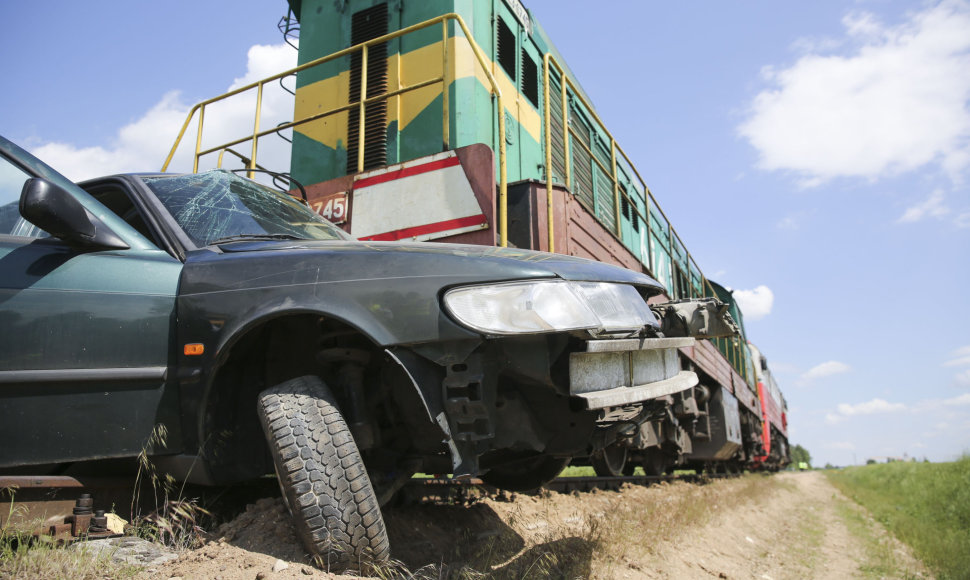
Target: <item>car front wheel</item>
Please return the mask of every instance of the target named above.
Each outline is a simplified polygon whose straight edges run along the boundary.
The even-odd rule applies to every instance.
[[[258,398],[258,414],[270,449],[285,501],[293,517],[297,534],[322,568],[329,570],[358,569],[370,562],[386,560],[389,555],[389,543],[377,499],[356,445],[331,391],[317,376],[306,376],[289,380],[262,392]]]

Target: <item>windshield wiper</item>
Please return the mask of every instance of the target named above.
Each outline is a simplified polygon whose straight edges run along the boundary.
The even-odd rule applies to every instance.
[[[257,234],[240,234],[219,238],[213,241],[209,242],[209,245],[215,245],[238,241],[263,240],[300,240],[305,239],[298,236],[290,234]]]

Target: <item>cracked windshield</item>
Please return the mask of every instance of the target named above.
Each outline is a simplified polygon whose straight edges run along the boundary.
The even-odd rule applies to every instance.
[[[250,239],[295,239],[326,240],[351,239],[344,232],[290,196],[225,171],[213,171],[201,174],[147,178],[144,180],[191,239],[200,247],[216,243]]]

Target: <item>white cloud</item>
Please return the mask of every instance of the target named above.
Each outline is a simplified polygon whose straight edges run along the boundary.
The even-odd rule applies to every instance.
[[[782,230],[797,230],[801,227],[799,223],[794,217],[788,216],[776,222],[776,228]]]
[[[867,402],[852,405],[844,403],[837,405],[836,413],[828,413],[826,416],[826,422],[833,424],[843,421],[850,417],[898,412],[906,410],[906,406],[901,403],[890,403],[878,397]]]
[[[853,443],[849,442],[835,442],[828,445],[827,447],[833,449],[847,450],[851,451],[856,449],[856,447]]]
[[[844,404],[840,404],[836,407],[839,413],[846,416],[865,415],[895,412],[905,410],[906,406],[901,403],[890,403],[878,397],[867,402],[854,405]]]
[[[70,179],[78,181],[97,176],[123,172],[159,170],[189,110],[189,106],[181,102],[179,93],[173,91],[163,96],[157,104],[138,120],[122,128],[111,146],[78,147],[68,143],[54,142],[31,148],[33,153]]]
[[[733,290],[733,297],[737,300],[746,321],[752,321],[759,320],[770,314],[773,305],[774,297],[773,292],[766,285],[760,285],[752,290]]]
[[[848,372],[852,369],[848,364],[837,361],[828,361],[813,367],[801,375],[801,379],[805,381],[810,381]]]
[[[931,414],[936,417],[952,418],[966,416],[966,411],[962,409],[954,409],[954,407],[970,406],[970,393],[965,393],[960,395],[946,399],[924,399],[914,406],[914,411],[921,413],[926,413]],[[947,423],[941,423],[935,426],[940,429],[948,427]]]
[[[72,144],[53,142],[30,148],[32,152],[69,178],[77,181],[101,175],[123,172],[160,170],[192,105],[183,102],[179,91],[172,91],[163,96],[160,101],[140,118],[121,128],[111,145],[79,147]],[[251,93],[212,107],[206,111],[203,147],[239,138],[252,131],[254,125],[255,91]],[[247,57],[247,72],[245,76],[233,80],[230,88],[234,89],[292,67],[296,65],[296,52],[286,44],[269,46],[256,45],[250,48]],[[273,82],[264,89],[261,129],[269,128],[282,120],[292,120],[293,97]],[[274,136],[259,140],[259,164],[283,171],[288,170],[289,162],[286,144]],[[190,171],[196,123],[189,127],[169,171]],[[204,167],[214,167],[217,159],[213,155],[204,160]],[[250,145],[245,143],[235,148],[247,156],[250,152]],[[232,167],[240,164],[228,156],[224,166]]]
[[[916,205],[909,207],[897,221],[900,223],[909,223],[919,221],[926,217],[941,218],[950,213],[950,208],[944,205],[944,191],[937,189],[932,193],[928,199]]]
[[[950,367],[955,366],[966,366],[970,365],[970,345],[966,345],[955,350],[950,354],[953,358],[944,363],[944,366]]]
[[[942,404],[946,407],[970,405],[970,392],[959,396],[944,400]]]
[[[954,381],[955,385],[961,388],[970,388],[970,368],[961,372],[954,376]]]
[[[970,74],[970,4],[965,0],[944,0],[910,16],[906,22],[889,27],[867,12],[844,17],[845,42],[803,43],[810,51],[786,69],[767,67],[761,73],[771,86],[754,97],[749,116],[737,129],[759,152],[759,166],[766,170],[790,170],[801,176],[807,187],[838,177],[859,177],[872,180],[935,164],[957,182],[970,165]],[[841,54],[827,54],[836,43],[844,47]]]

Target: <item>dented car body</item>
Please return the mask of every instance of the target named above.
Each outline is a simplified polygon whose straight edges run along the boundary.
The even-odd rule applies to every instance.
[[[572,457],[585,456],[616,442],[656,415],[652,400],[694,387],[698,376],[682,368],[677,349],[694,343],[690,337],[667,338],[646,301],[664,290],[652,277],[609,265],[568,256],[480,246],[355,241],[289,196],[224,171],[190,175],[118,175],[74,185],[7,140],[0,140],[4,168],[0,206],[0,318],[5,322],[0,341],[0,470],[41,473],[102,459],[134,457],[146,447],[157,464],[180,479],[204,483],[226,483],[291,469],[275,449],[299,443],[303,427],[283,437],[283,409],[298,397],[289,386],[272,394],[284,403],[264,402],[266,392],[301,379],[300,391],[332,402],[367,470],[375,501],[383,502],[416,471],[483,477],[502,487],[526,490],[552,478]]]

